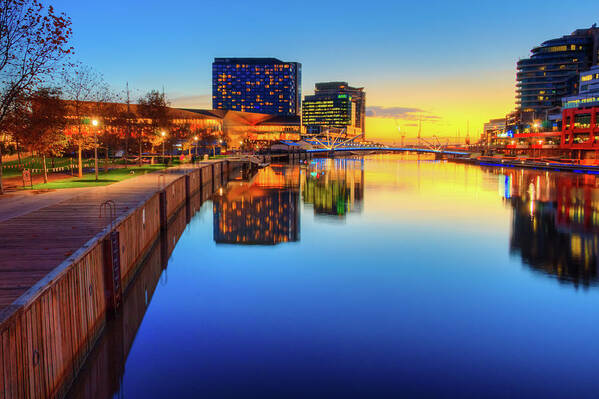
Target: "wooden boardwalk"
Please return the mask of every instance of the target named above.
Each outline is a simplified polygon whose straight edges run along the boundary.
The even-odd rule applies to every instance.
[[[100,216],[100,205],[109,199],[115,202],[117,218],[147,200],[164,186],[177,179],[187,168],[171,168],[164,171],[151,173],[107,186],[84,192],[74,197],[29,213],[0,222],[0,314],[20,296],[107,226],[111,219],[110,215]],[[197,166],[207,165],[202,163]]]

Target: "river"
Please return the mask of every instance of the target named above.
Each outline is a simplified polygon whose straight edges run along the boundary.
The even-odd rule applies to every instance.
[[[342,159],[316,159],[300,165],[271,165],[248,181],[233,181],[227,188],[176,219],[162,245],[156,246],[126,294],[122,311],[107,327],[70,392],[72,398],[147,397],[274,398],[355,397],[597,397],[599,390],[599,288],[599,181],[595,176],[509,168],[488,168],[410,156],[389,155]]]

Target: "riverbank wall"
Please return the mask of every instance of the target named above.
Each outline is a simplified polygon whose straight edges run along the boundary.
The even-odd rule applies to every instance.
[[[65,395],[106,324],[106,320],[119,312],[123,294],[133,279],[142,261],[149,253],[161,232],[165,232],[169,223],[182,208],[190,208],[193,196],[206,198],[227,182],[232,175],[242,167],[243,163],[221,160],[196,167],[180,168],[169,173],[181,174],[177,178],[158,186],[153,194],[121,216],[116,218],[98,234],[19,297],[0,317],[0,399],[19,398],[42,398],[61,397]],[[112,204],[106,204],[105,212],[110,212]],[[166,246],[175,246],[167,241]]]

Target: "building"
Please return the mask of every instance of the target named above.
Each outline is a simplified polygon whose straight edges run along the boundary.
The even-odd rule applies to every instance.
[[[539,46],[532,49],[530,58],[520,60],[517,64],[517,106],[522,123],[532,123],[536,120],[546,120],[549,114],[554,113],[562,104],[562,97],[571,96],[578,92],[579,73],[587,70],[598,63],[599,53],[599,29],[594,25],[590,28],[577,30],[570,35],[546,41]]]
[[[229,149],[236,149],[242,147],[242,145],[249,146],[253,149],[258,149],[276,142],[283,140],[299,141],[301,137],[301,121],[299,115],[291,115],[285,116],[247,112],[215,110],[187,109],[183,110],[200,114],[219,121],[222,131],[223,136],[227,139]]]
[[[580,74],[579,88],[579,94],[572,96],[564,97],[562,100],[562,109],[581,108],[592,106],[599,106],[599,66],[595,66],[588,71]]]
[[[484,124],[483,131],[483,140],[486,145],[497,145],[499,140],[507,137],[506,130],[506,118],[499,118],[495,119],[492,119],[488,122]]]
[[[302,119],[302,123],[305,127],[308,134],[318,134],[327,129],[345,129],[345,133],[349,136],[361,135],[364,139],[365,131],[365,113],[366,101],[364,89],[349,86],[347,82],[329,82],[327,83],[317,83],[315,89],[314,95],[306,96],[303,103]]]
[[[591,68],[588,72],[581,73],[579,82],[580,88],[578,95],[563,98],[562,124],[561,148],[566,149],[595,150],[599,150],[599,66]]]
[[[300,115],[301,103],[301,64],[296,62],[286,62],[273,58],[215,58],[212,67],[212,75],[213,83],[212,92],[213,110],[229,110],[276,115]]]

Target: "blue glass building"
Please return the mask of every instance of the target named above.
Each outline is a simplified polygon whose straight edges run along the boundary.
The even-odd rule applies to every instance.
[[[286,62],[273,58],[215,58],[212,69],[212,75],[213,83],[212,92],[213,109],[260,113],[276,115],[299,115],[301,107],[301,64],[296,62]]]
[[[517,64],[517,108],[522,113],[530,114],[532,119],[546,119],[548,114],[562,105],[562,97],[574,95],[578,93],[579,74],[592,66],[597,65],[599,57],[599,29],[594,24],[590,29],[578,29],[570,35],[546,41],[539,46],[532,49],[530,58],[520,60]]]

